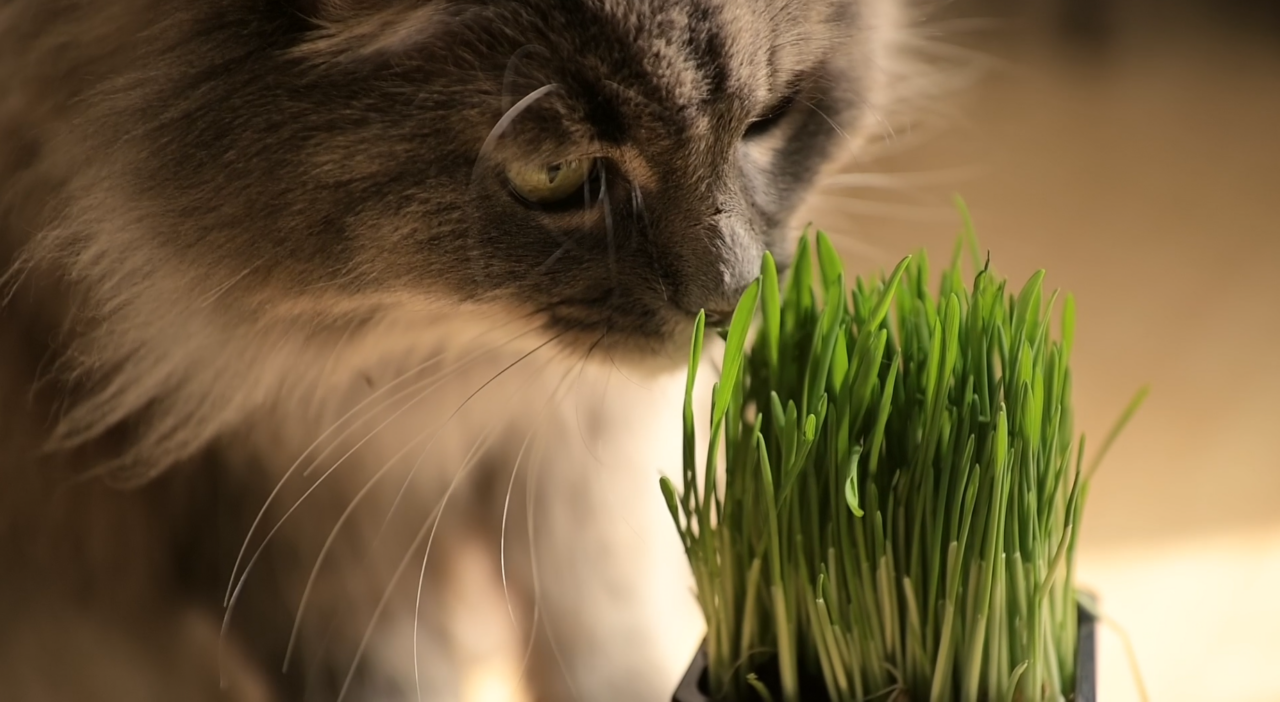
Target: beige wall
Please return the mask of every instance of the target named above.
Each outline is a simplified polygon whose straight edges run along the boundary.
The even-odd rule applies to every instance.
[[[945,132],[918,128],[914,139],[899,129],[897,149],[860,169],[913,174],[896,189],[828,187],[812,217],[838,236],[852,265],[890,265],[919,246],[945,256],[958,228],[948,195],[956,191],[968,200],[995,267],[1019,282],[1037,268],[1047,268],[1049,284],[1076,293],[1080,320],[1075,364],[1078,422],[1096,444],[1136,387],[1150,382],[1153,394],[1096,479],[1084,529],[1080,580],[1100,593],[1105,610],[1130,632],[1153,700],[1164,702],[1218,700],[1276,702],[1280,692],[1280,38],[1227,30],[1209,22],[1157,18],[1124,24],[1106,51],[1084,62],[1068,60],[1044,37],[1014,26],[969,43],[988,55],[985,78],[959,102]],[[1116,702],[1138,698],[1116,634],[1103,633],[1101,699]]]

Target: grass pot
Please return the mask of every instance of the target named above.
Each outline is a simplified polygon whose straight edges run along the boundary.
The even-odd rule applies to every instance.
[[[1076,692],[1071,702],[1097,702],[1096,638],[1096,617],[1082,605],[1078,609],[1078,631],[1076,685]],[[673,702],[711,702],[706,690],[706,658],[705,651],[700,649],[679,685],[673,697]],[[825,700],[815,700],[812,702],[825,702]]]

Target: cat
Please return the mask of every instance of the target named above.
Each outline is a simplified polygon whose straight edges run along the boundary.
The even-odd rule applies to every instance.
[[[792,220],[820,176],[860,150],[897,99],[908,7],[895,0],[6,0],[0,1],[0,439],[0,689],[5,700],[461,700],[472,661],[506,645],[536,699],[635,702],[668,700],[702,633],[685,558],[657,488],[658,474],[679,468],[683,370],[696,314],[722,326],[768,250],[786,268],[797,228]],[[498,596],[467,610],[485,587]]]

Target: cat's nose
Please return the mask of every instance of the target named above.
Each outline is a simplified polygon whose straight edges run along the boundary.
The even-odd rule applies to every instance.
[[[747,256],[740,256],[722,262],[721,269],[715,277],[715,282],[705,286],[699,292],[696,308],[705,309],[707,325],[713,327],[725,327],[730,323],[740,298],[759,274],[759,258],[752,262],[749,257],[756,253],[755,247],[750,247]]]
[[[696,316],[701,309],[705,316],[705,323],[708,328],[723,328],[730,324],[740,298],[750,283],[740,285],[736,282],[727,285],[724,281],[708,282],[705,278],[700,284],[690,285],[684,288],[679,295],[678,305],[687,315]]]
[[[702,236],[680,242],[682,263],[678,297],[678,303],[683,309],[695,314],[700,309],[705,310],[707,326],[722,327],[729,324],[741,296],[760,274],[760,266],[765,247],[754,223],[746,214],[743,206],[722,209],[713,220],[714,226],[701,231]]]
[[[738,300],[748,287],[749,283],[733,285],[722,291],[714,299],[704,306],[707,326],[722,328],[729,325],[735,312]]]

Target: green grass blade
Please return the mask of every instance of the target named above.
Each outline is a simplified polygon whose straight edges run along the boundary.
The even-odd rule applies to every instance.
[[[1087,480],[1091,480],[1114,443],[1141,407],[1151,392],[1149,386],[1143,386],[1130,401],[1107,435],[1098,453],[1091,462],[1090,466],[1085,475]]]

